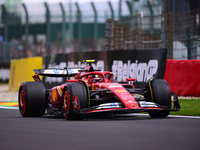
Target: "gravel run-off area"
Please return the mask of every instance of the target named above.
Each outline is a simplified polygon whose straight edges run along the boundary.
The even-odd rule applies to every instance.
[[[5,102],[14,101],[18,101],[18,91],[14,91],[10,92],[7,90],[9,89],[7,84],[1,84],[0,87],[0,102]]]

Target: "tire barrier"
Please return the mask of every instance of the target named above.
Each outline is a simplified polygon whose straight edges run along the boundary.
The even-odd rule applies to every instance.
[[[200,95],[200,76],[199,78],[200,72],[200,60],[176,60],[168,59],[166,64],[166,68],[164,78],[168,83],[170,87],[172,93],[172,91],[174,91],[180,96],[195,96],[199,97]]]

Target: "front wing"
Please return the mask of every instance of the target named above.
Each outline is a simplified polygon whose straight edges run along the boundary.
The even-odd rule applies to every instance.
[[[147,112],[151,110],[158,111],[165,111],[163,110],[170,111],[178,111],[180,110],[180,106],[177,94],[174,92],[173,109],[170,109],[165,106],[160,105],[152,102],[138,101],[139,108],[128,109],[120,102],[106,103],[95,106],[89,108],[81,109],[80,112],[82,114],[101,113],[110,113],[108,112],[115,113],[134,113]]]

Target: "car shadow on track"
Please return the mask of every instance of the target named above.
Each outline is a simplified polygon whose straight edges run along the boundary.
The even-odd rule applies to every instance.
[[[130,120],[134,121],[132,120],[149,120],[166,119],[174,119],[173,117],[159,118],[152,118],[147,114],[122,114],[118,115],[94,115],[84,116],[83,119],[75,120],[77,119],[72,120],[66,120],[69,121],[121,121],[119,120],[123,121],[126,120],[126,121]],[[54,116],[47,115],[43,116],[43,118],[52,119],[58,119],[65,120],[67,119],[65,119],[61,116]]]

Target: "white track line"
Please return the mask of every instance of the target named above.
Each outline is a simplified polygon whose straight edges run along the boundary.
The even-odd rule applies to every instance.
[[[188,116],[174,115],[170,115],[167,117],[174,118],[185,118],[196,119],[200,119],[200,116]],[[150,116],[147,114],[142,114],[136,113],[133,113],[129,114],[124,114],[125,115],[128,116],[126,115],[135,116]],[[120,115],[121,116],[123,116],[123,114]]]
[[[12,107],[0,106],[0,108],[5,109],[20,109],[17,107]]]
[[[187,118],[196,119],[200,119],[200,116],[184,116],[174,115],[170,115],[167,117],[172,117],[183,118]]]
[[[173,117],[178,118],[187,118],[196,119],[200,119],[200,116],[188,116],[174,115],[170,115],[167,117],[170,117],[175,118]],[[135,115],[146,116],[150,116],[147,114],[138,114],[134,113],[136,114],[129,114],[131,115]]]

